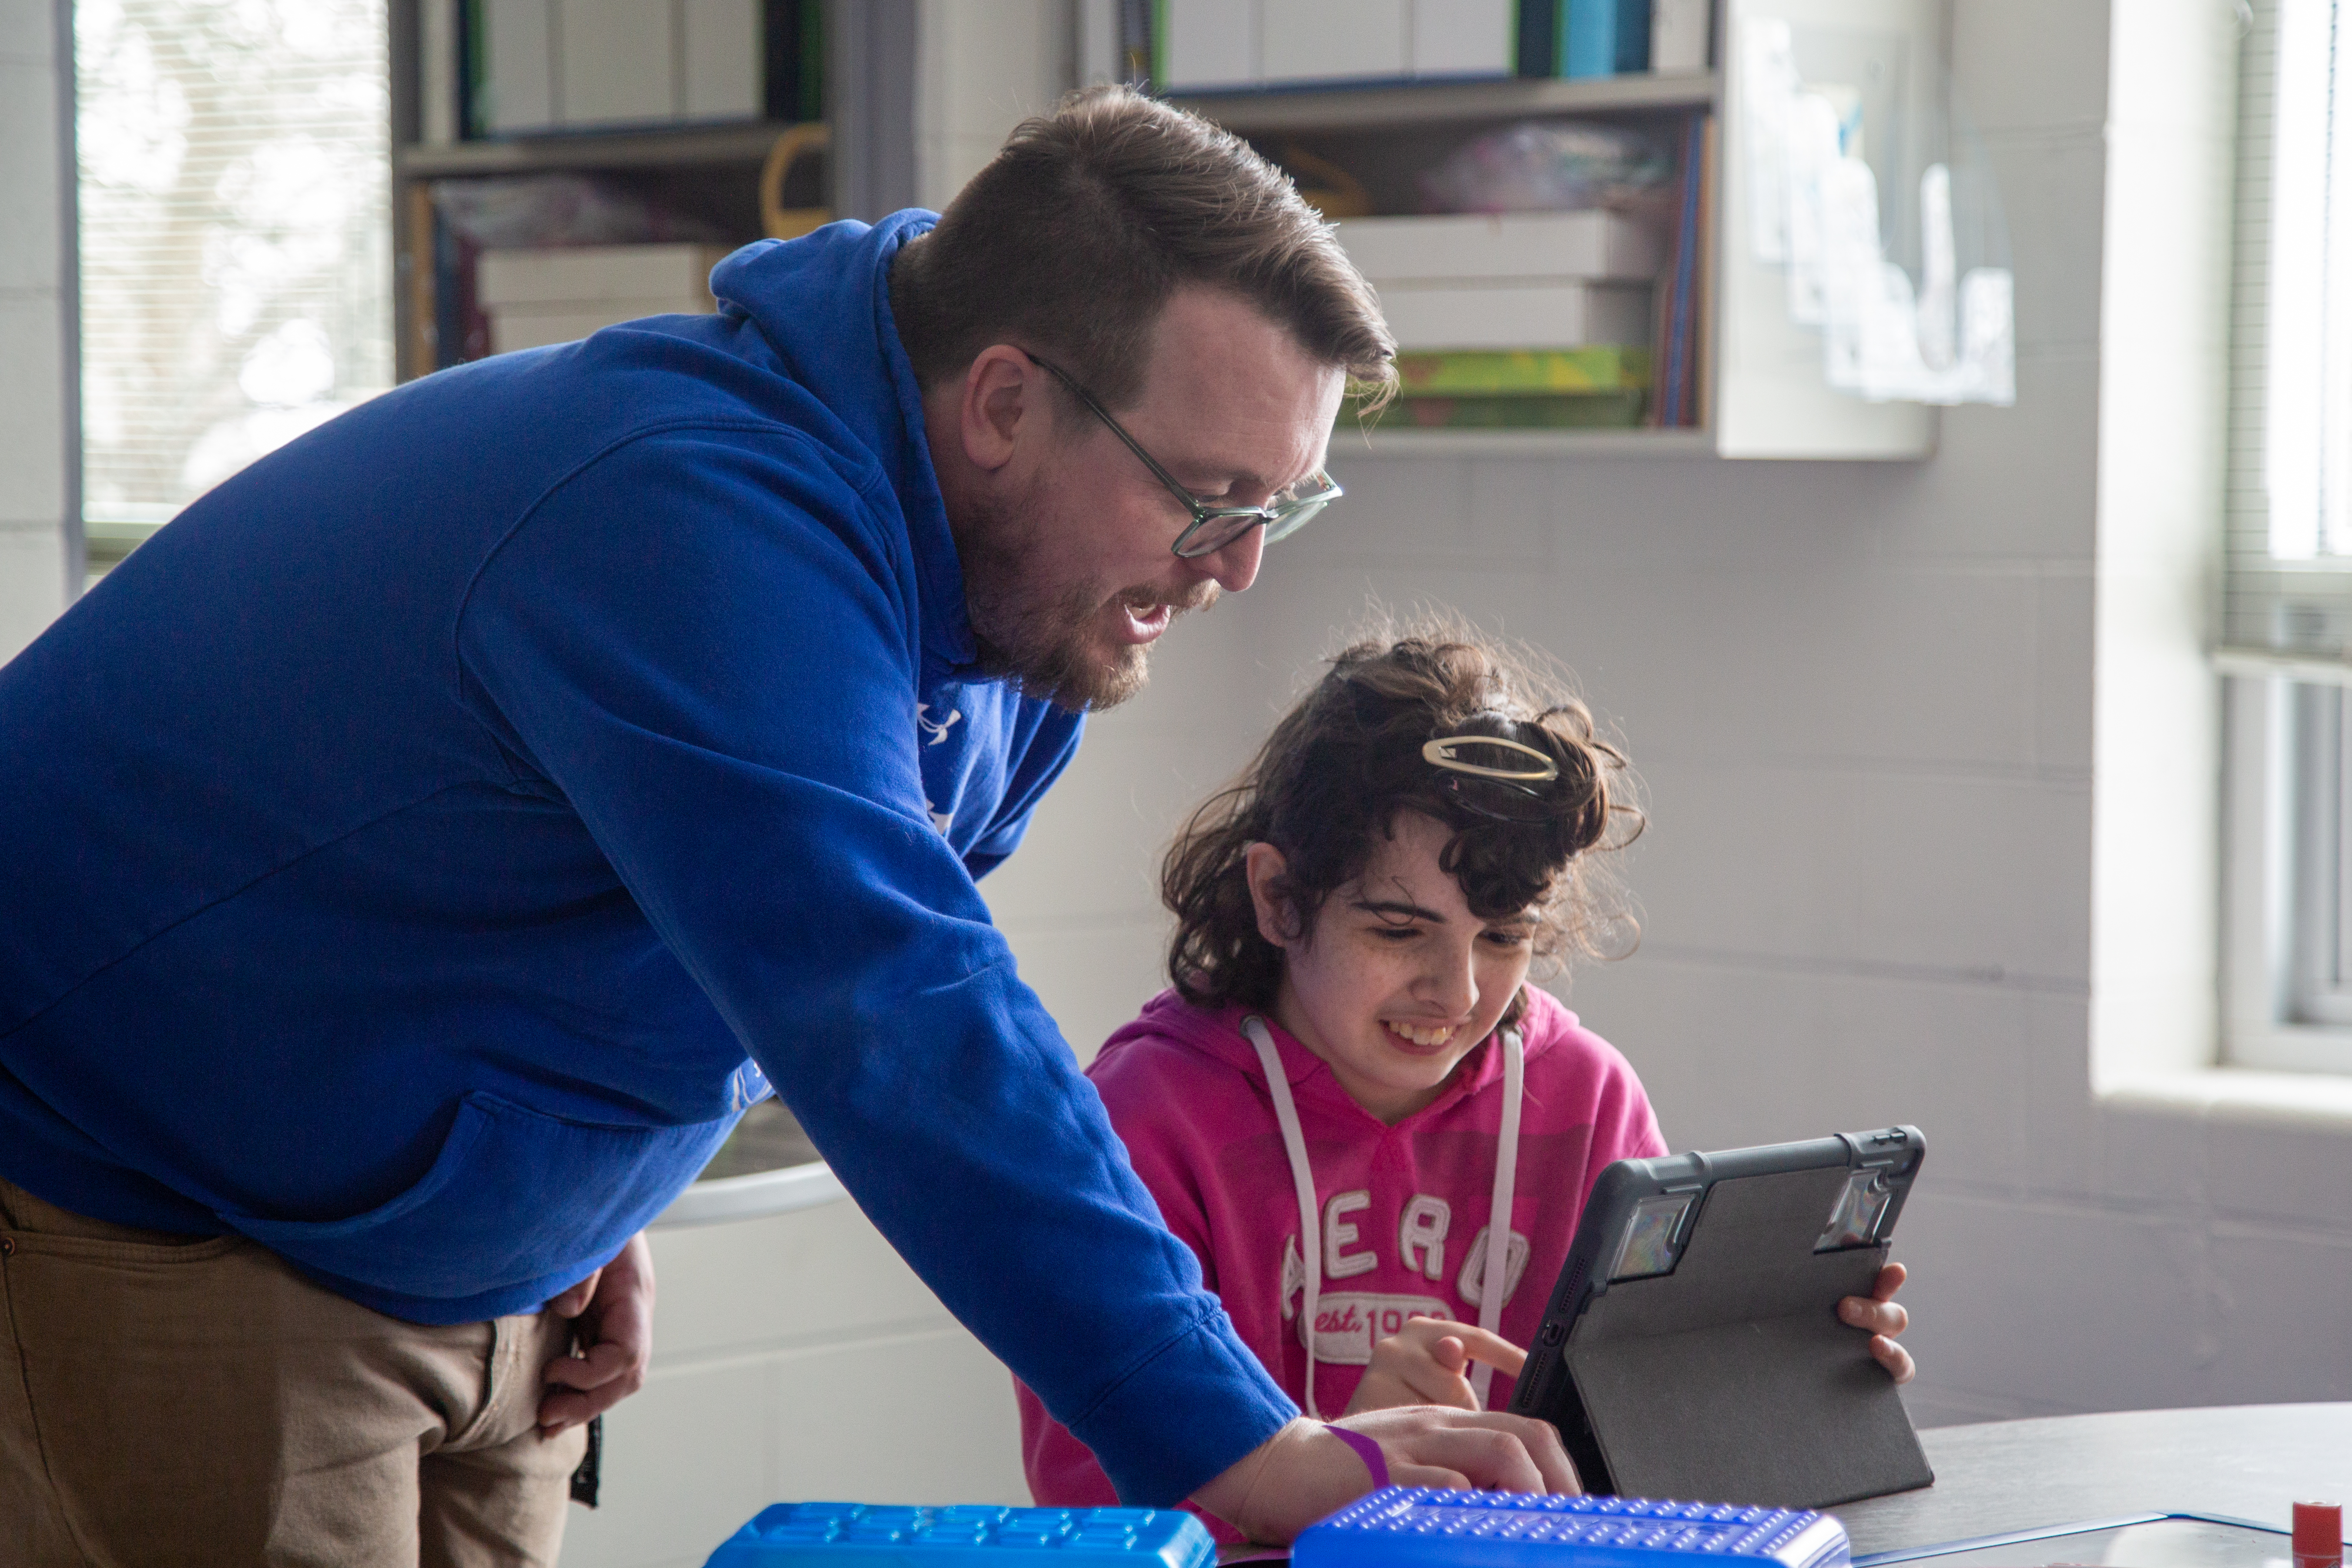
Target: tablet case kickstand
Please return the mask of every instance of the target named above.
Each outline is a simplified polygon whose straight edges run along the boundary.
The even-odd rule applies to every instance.
[[[1567,1363],[1617,1494],[1815,1509],[1930,1484],[1934,1478],[1892,1379],[1869,1353],[1869,1336],[1838,1321],[1832,1304],[1843,1295],[1868,1295],[1888,1251],[1885,1244],[1823,1252],[1811,1251],[1849,1177],[1843,1166],[1719,1181],[1711,1190],[1672,1275],[1612,1282],[1578,1320],[1565,1348]]]

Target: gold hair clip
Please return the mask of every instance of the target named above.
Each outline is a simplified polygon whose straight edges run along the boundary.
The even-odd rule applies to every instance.
[[[1557,759],[1537,749],[1511,740],[1479,734],[1461,734],[1430,740],[1423,748],[1423,759],[1439,768],[1473,776],[1515,784],[1537,784],[1552,782],[1560,775]],[[1512,769],[1490,767],[1469,762],[1457,755],[1457,748],[1478,746],[1503,748],[1535,760],[1533,768]]]

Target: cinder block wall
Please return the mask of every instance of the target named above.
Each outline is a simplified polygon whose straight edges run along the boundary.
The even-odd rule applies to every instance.
[[[1572,664],[1648,781],[1653,824],[1625,868],[1647,916],[1638,955],[1568,977],[1562,994],[1638,1065],[1675,1147],[1720,1147],[1910,1120],[1927,1130],[1931,1157],[1896,1249],[1915,1268],[1916,1415],[1924,1424],[2129,1406],[2352,1397],[2352,1344],[2336,1304],[2352,1299],[2352,1129],[2102,1103],[2090,1080],[2094,661],[2109,23],[2100,0],[1956,0],[1951,56],[2005,196],[2019,284],[2018,406],[1947,413],[1938,456],[1920,465],[1730,464],[1688,459],[1388,459],[1334,445],[1349,499],[1269,559],[1260,588],[1173,633],[1149,693],[1097,723],[1086,752],[989,893],[1031,976],[1085,1053],[1160,983],[1151,868],[1181,810],[1237,763],[1366,600],[1444,603]],[[2207,826],[2125,851],[2177,856]]]

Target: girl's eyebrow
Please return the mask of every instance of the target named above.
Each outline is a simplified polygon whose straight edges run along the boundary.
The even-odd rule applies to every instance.
[[[1427,921],[1442,924],[1446,919],[1442,913],[1407,901],[1398,900],[1358,900],[1349,906],[1362,912],[1377,915],[1393,915],[1408,919]]]

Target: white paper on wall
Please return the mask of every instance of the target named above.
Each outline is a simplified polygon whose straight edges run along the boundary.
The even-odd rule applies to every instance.
[[[1785,20],[1759,18],[1742,28],[1740,61],[1746,95],[1752,199],[1748,239],[1756,260],[1787,268],[1787,307],[1792,321],[1822,331],[1825,378],[1830,385],[1876,401],[2014,404],[2013,278],[2008,268],[1986,266],[1958,274],[1950,169],[1942,162],[1927,165],[1920,180],[1920,278],[1885,256],[1876,175],[1863,155],[1854,93],[1833,85],[1808,85],[1798,69],[1790,27]]]

